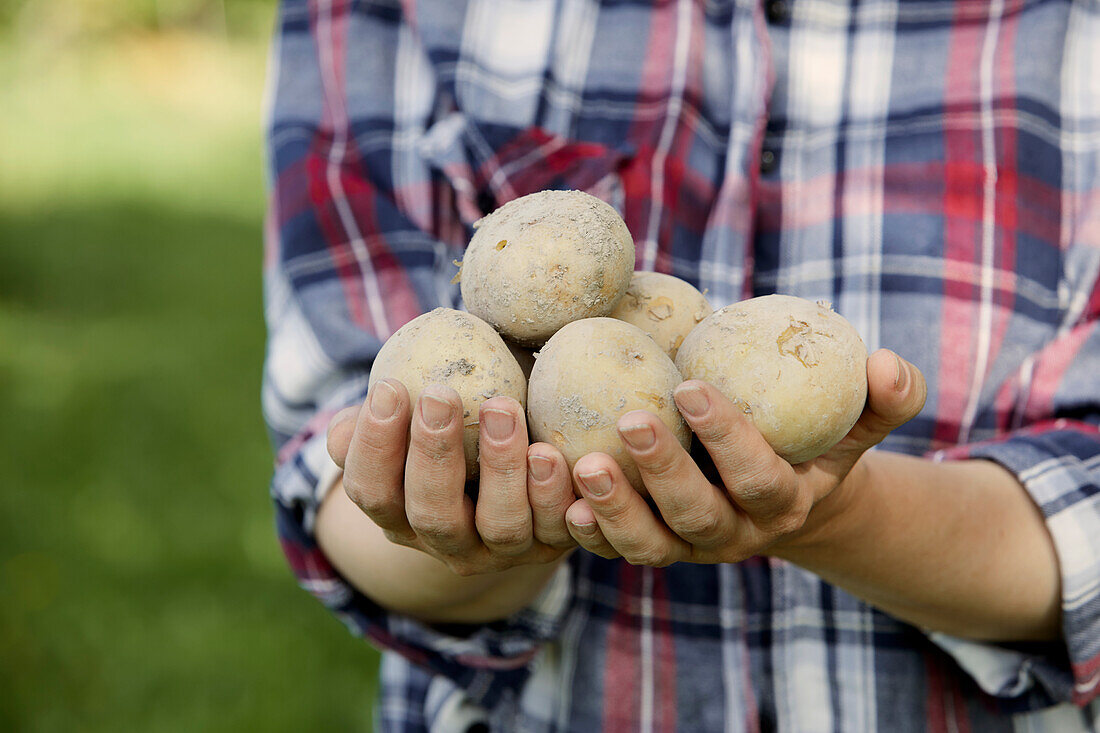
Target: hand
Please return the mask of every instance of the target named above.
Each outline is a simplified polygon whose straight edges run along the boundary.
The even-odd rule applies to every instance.
[[[862,415],[846,437],[824,455],[793,467],[776,455],[743,412],[704,381],[687,381],[675,390],[676,405],[712,459],[722,485],[713,484],[655,415],[636,410],[621,417],[618,426],[624,444],[636,462],[659,517],[629,484],[617,464],[607,455],[596,453],[581,457],[574,466],[574,476],[583,496],[566,511],[570,531],[579,545],[603,557],[623,557],[633,564],[664,566],[680,561],[703,563],[733,562],[808,540],[845,506],[861,477],[859,457],[895,428],[916,416],[925,402],[926,384],[918,369],[891,352],[881,349],[867,361],[868,401]]]
[[[523,408],[512,398],[495,397],[485,401],[480,408],[480,478],[476,502],[465,494],[466,469],[463,451],[463,407],[458,394],[448,388],[432,384],[424,390],[411,417],[409,394],[400,381],[385,379],[372,386],[364,405],[347,408],[332,418],[328,435],[328,450],[334,461],[344,469],[343,485],[349,497],[394,543],[415,548],[444,561],[455,573],[465,576],[497,571],[524,564],[553,562],[575,545],[565,525],[565,511],[574,499],[567,466],[561,454],[546,444],[529,445]]]

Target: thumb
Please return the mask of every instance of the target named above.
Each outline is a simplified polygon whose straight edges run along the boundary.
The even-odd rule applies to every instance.
[[[344,467],[351,440],[354,432],[361,405],[353,405],[337,412],[329,423],[327,434],[327,449],[332,459],[340,468]]]
[[[858,455],[880,442],[894,429],[914,418],[923,407],[927,394],[927,384],[919,369],[890,350],[880,349],[867,360],[868,397],[865,407],[859,419],[837,448]]]

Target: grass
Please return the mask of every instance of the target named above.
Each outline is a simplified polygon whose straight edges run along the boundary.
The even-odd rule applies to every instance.
[[[0,203],[0,475],[4,496],[0,527],[0,730],[165,731],[369,729],[377,656],[295,586],[275,541],[268,492],[271,456],[258,410],[264,335],[260,279],[263,202],[259,115],[265,48],[263,43],[149,35],[78,47],[61,53],[0,45]]]

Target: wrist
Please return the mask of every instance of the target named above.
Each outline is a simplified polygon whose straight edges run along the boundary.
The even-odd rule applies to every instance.
[[[802,528],[775,546],[769,554],[792,561],[804,553],[814,553],[843,543],[845,537],[859,531],[864,524],[863,502],[873,485],[873,474],[874,452],[867,452],[862,455],[835,488],[815,503]]]
[[[531,605],[543,593],[560,566],[572,552],[567,552],[550,563],[521,565],[506,570],[468,577],[457,576],[440,563],[447,580],[439,584],[451,595],[448,601],[410,609],[402,609],[405,613],[428,623],[486,623],[504,619]]]
[[[502,619],[522,609],[537,597],[568,553],[549,563],[522,565],[495,572],[465,576],[458,575],[442,561],[420,550],[390,542],[379,527],[351,501],[341,486],[329,493],[318,514],[316,528],[317,540],[329,561],[343,577],[361,592],[386,609],[430,622],[480,623]]]

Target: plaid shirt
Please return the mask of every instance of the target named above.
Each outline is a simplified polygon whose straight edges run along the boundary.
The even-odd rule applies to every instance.
[[[269,346],[262,405],[278,453],[272,489],[283,547],[301,583],[368,641],[386,649],[379,727],[386,731],[466,730],[480,721],[499,731],[1073,731],[1100,727],[1100,609],[1100,5],[1094,0],[663,0],[356,1],[284,0],[273,55],[268,133],[271,201],[265,263]],[[576,552],[532,606],[508,620],[477,627],[431,627],[385,612],[339,577],[313,540],[315,509],[337,473],[324,448],[326,422],[338,409],[363,399],[371,362],[385,337],[433,306],[458,306],[459,292],[450,282],[475,219],[515,197],[546,188],[586,189],[617,206],[637,241],[637,267],[673,273],[706,289],[715,306],[772,291],[828,300],[860,330],[870,348],[892,347],[924,370],[931,392],[921,415],[888,438],[887,449],[945,460],[975,456],[999,462],[1017,476],[1043,513],[1061,563],[1065,640],[1052,644],[983,645],[911,627],[788,563],[760,557],[735,565],[644,568]]]

